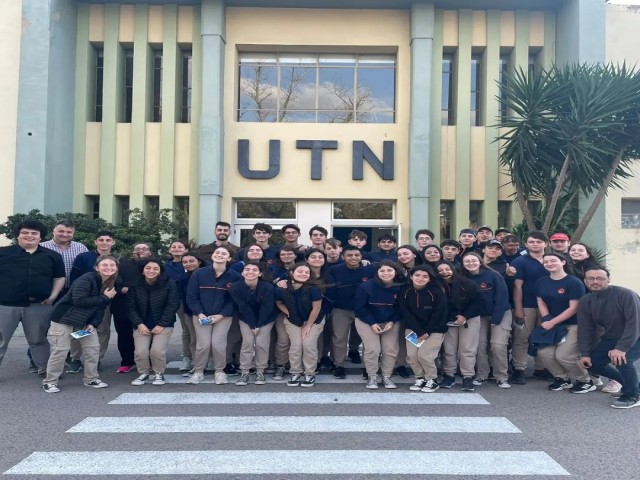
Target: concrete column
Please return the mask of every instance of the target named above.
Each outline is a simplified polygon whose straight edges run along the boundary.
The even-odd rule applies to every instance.
[[[35,208],[47,213],[63,212],[72,210],[74,139],[75,71],[76,47],[76,0],[22,0],[22,35],[21,39],[16,152],[14,205],[15,212],[25,212]]]
[[[438,224],[439,217],[430,218],[429,211],[430,206],[431,159],[431,87],[433,59],[434,17],[434,2],[429,0],[412,3],[411,12],[411,110],[409,134],[409,159],[408,163],[410,224],[406,243],[411,243],[416,230],[427,227],[435,232],[439,230]],[[437,197],[434,202],[439,203]]]
[[[200,142],[200,160],[199,209],[200,213],[198,241],[204,243],[213,241],[213,226],[220,216],[224,176],[224,121],[223,116],[224,76],[225,24],[225,6],[223,0],[203,0],[201,8],[201,84],[207,86],[201,91]]]
[[[556,24],[556,60],[558,64],[571,63],[604,63],[606,59],[606,21],[605,0],[568,0],[558,12]],[[605,206],[604,201],[594,215],[582,239],[585,243],[598,248],[605,248],[606,223],[605,214]],[[585,198],[581,196],[579,203],[581,212],[586,211],[593,201],[593,196]]]

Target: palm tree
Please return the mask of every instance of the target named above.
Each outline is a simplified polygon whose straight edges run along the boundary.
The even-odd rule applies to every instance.
[[[640,155],[640,73],[623,65],[572,65],[559,68],[555,66],[529,75],[521,69],[508,75],[505,100],[510,114],[502,125],[508,131],[497,139],[504,141],[499,162],[511,172],[511,179],[516,191],[515,196],[529,229],[539,228],[527,206],[527,199],[543,199],[545,206],[545,215],[541,228],[546,234],[556,222],[564,223],[578,195],[589,196],[595,193],[594,200],[582,216],[571,238],[579,240],[609,188],[623,188],[625,178],[632,176],[631,165]]]

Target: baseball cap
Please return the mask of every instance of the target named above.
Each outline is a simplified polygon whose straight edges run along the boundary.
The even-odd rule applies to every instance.
[[[570,239],[568,235],[564,233],[555,233],[550,237],[550,241],[558,240],[565,241],[570,241]]]
[[[512,233],[511,230],[510,230],[506,228],[499,228],[495,230],[495,235],[497,235],[504,232],[505,233],[510,234]]]
[[[478,227],[477,231],[484,230],[488,230],[492,233],[493,233],[493,229],[488,225],[483,225],[479,227]]]
[[[504,249],[500,241],[495,239],[488,241],[485,245],[485,247],[496,246],[497,246],[504,250]]]
[[[462,229],[459,233],[459,235],[464,234],[471,234],[475,236],[477,231],[471,228],[464,228],[466,229]]]

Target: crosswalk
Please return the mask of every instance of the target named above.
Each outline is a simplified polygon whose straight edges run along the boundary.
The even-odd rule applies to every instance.
[[[437,392],[429,394],[410,392],[406,386],[394,391],[343,391],[330,384],[319,385],[311,391],[263,386],[237,387],[233,385],[197,387],[183,391],[145,391],[134,387],[95,409],[102,415],[86,417],[67,430],[63,435],[103,435],[113,447],[104,451],[36,451],[6,471],[4,475],[54,476],[58,477],[123,475],[135,478],[151,475],[170,475],[179,479],[195,476],[293,475],[303,479],[307,475],[334,475],[341,479],[365,474],[379,479],[405,475],[494,476],[564,476],[571,475],[546,452],[512,448],[526,444],[520,429],[507,418],[493,415],[490,403],[478,393]],[[184,443],[185,434],[199,435],[214,434],[216,441],[210,450],[203,449],[200,443]],[[140,442],[141,449],[121,448],[127,435],[135,435],[146,440]],[[284,448],[272,439],[290,434],[294,448]],[[248,434],[254,440],[241,449],[232,439]],[[455,443],[443,443],[446,448],[438,451],[438,435],[453,436]],[[380,438],[403,439],[402,435],[413,440],[405,442],[401,441],[386,446],[379,443]],[[148,450],[159,438],[169,439],[161,444],[170,449]],[[210,458],[216,461],[184,462],[186,452],[192,458]],[[351,435],[353,448],[342,448],[344,435]],[[363,383],[356,375],[350,375],[342,384]],[[260,458],[260,462],[238,462],[237,458]],[[481,439],[488,434],[492,440],[485,445]]]

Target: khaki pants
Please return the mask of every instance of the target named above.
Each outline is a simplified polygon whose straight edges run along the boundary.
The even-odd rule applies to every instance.
[[[399,332],[400,326],[398,322],[394,323],[391,329],[381,334],[376,334],[372,329],[370,325],[356,318],[355,321],[356,328],[362,340],[364,348],[364,361],[367,374],[371,377],[377,375],[379,367],[383,376],[392,376],[399,349]]]
[[[513,338],[512,355],[514,368],[517,370],[525,370],[528,363],[528,340],[531,333],[536,327],[540,325],[540,320],[539,313],[537,308],[524,308],[524,313],[526,318],[524,326],[521,328],[514,325],[513,330]],[[536,356],[535,363],[535,369],[540,370],[544,368],[540,359]]]
[[[196,340],[195,327],[191,315],[178,312],[182,328],[181,340],[182,342],[182,355],[190,359],[193,359],[195,355],[196,345]]]
[[[281,313],[276,317],[275,324],[276,336],[274,357],[276,365],[284,366],[288,362],[289,358],[290,341],[284,323],[285,317],[283,313]]]
[[[414,373],[416,378],[423,378],[429,380],[435,380],[437,376],[436,360],[439,354],[444,338],[444,333],[432,333],[419,348],[405,339],[407,355],[407,361]],[[403,332],[405,336],[413,331],[408,329]]]
[[[42,384],[49,383],[56,383],[62,374],[67,354],[69,352],[72,338],[71,333],[82,328],[55,322],[51,322],[51,326],[48,333],[48,339],[51,346],[51,353],[47,365],[47,372]],[[94,334],[80,338],[78,341],[82,347],[84,354],[84,367],[83,372],[84,382],[87,383],[99,378],[98,373],[98,366],[100,346],[98,336]]]
[[[354,311],[341,309],[334,309],[332,313],[332,326],[333,330],[331,354],[333,362],[337,368],[343,366],[345,359],[347,355],[349,334],[351,327],[355,319]]]
[[[259,328],[256,333],[248,324],[240,320],[239,325],[242,336],[242,344],[239,359],[241,373],[249,373],[255,356],[255,364],[257,372],[264,372],[268,364],[269,348],[273,323],[270,323]]]
[[[476,361],[477,377],[487,379],[489,375],[491,366],[493,369],[494,377],[498,380],[508,380],[508,344],[511,333],[512,325],[512,319],[511,310],[506,310],[499,325],[491,325],[491,317],[485,316],[480,318],[479,342]]]
[[[201,325],[197,316],[193,316],[193,321],[196,337],[196,349],[193,361],[193,367],[196,372],[202,373],[206,367],[210,351],[213,350],[213,357],[215,373],[223,372],[226,362],[226,355],[227,337],[232,321],[232,317],[225,317],[214,325]]]
[[[314,375],[318,361],[318,337],[321,335],[324,328],[324,320],[320,323],[314,324],[311,328],[310,335],[306,338],[302,338],[302,328],[295,325],[290,322],[285,318],[284,325],[290,341],[289,355],[290,371],[291,374],[299,374],[303,373],[308,376]]]
[[[103,359],[107,351],[111,335],[111,312],[110,305],[107,305],[101,322],[97,329],[97,337],[99,341],[100,350],[99,355],[100,360]],[[71,342],[70,355],[71,359],[76,360],[81,359],[83,353],[80,342],[71,336]]]
[[[586,369],[582,368],[578,362],[580,355],[580,351],[578,343],[578,325],[567,325],[566,341],[558,345],[547,346],[539,349],[537,356],[545,367],[557,378],[567,379],[572,378],[585,383],[590,381],[590,376]]]
[[[474,317],[467,320],[468,327],[449,327],[444,336],[444,345],[443,368],[446,375],[450,376],[454,376],[456,372],[458,363],[463,377],[474,377],[475,373],[475,367],[479,341],[480,321],[480,317]]]
[[[164,374],[166,367],[166,358],[167,348],[173,328],[166,328],[159,334],[141,335],[137,329],[133,331],[133,335],[135,348],[134,355],[137,369],[140,374],[149,374],[152,372]]]

